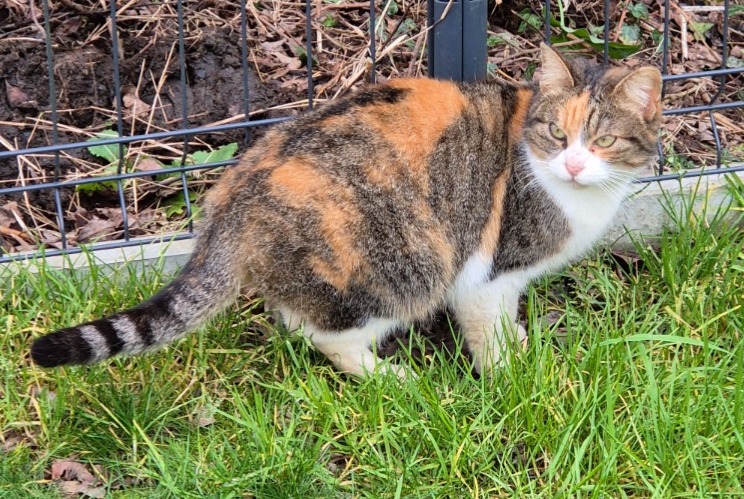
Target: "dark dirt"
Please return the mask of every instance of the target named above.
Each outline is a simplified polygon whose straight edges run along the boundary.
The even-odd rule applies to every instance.
[[[60,124],[59,143],[77,142],[89,138],[80,130],[98,130],[115,127],[116,102],[113,58],[110,39],[106,36],[82,46],[71,38],[74,31],[74,40],[85,40],[96,19],[60,15],[52,25],[57,110]],[[177,129],[184,125],[181,109],[182,90],[178,60],[178,47],[175,35],[160,38],[153,44],[154,33],[122,28],[119,32],[120,52],[119,75],[122,94],[156,108],[151,120],[146,114],[132,127],[126,100],[123,107],[127,134]],[[35,127],[30,125],[36,117],[50,121],[49,76],[44,42],[3,40],[0,32],[0,111],[0,121],[27,125],[23,126],[0,125],[0,135],[20,149],[53,144],[50,126]],[[243,111],[243,76],[238,32],[219,29],[205,29],[200,34],[200,42],[186,46],[186,72],[189,127],[202,126],[235,116]],[[271,86],[261,84],[249,66],[247,74],[251,109],[263,108],[283,100]],[[0,160],[0,187],[12,186],[19,176],[18,165],[15,159]],[[50,191],[35,191],[28,194],[30,203],[44,211],[54,212],[54,194]],[[213,147],[242,140],[244,134],[240,129],[207,137],[206,141]],[[118,198],[114,191],[88,200],[88,207],[118,205]],[[54,157],[36,158],[48,181],[54,171]],[[61,176],[78,169],[74,161],[63,156],[59,163]],[[98,162],[84,149],[67,151],[72,158]],[[72,189],[60,189],[63,207],[67,205],[73,193]],[[19,199],[20,195],[0,196],[0,206],[9,201]],[[162,79],[160,92],[157,87]]]

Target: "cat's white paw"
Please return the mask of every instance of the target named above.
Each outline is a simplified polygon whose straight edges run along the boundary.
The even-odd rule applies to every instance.
[[[474,360],[474,368],[480,374],[489,373],[504,366],[507,361],[507,340],[497,341],[497,338],[492,338],[492,341],[487,343],[481,348],[479,352],[473,352]],[[515,324],[512,331],[507,335],[520,345],[522,350],[526,350],[528,345],[528,334],[524,327],[520,324]]]

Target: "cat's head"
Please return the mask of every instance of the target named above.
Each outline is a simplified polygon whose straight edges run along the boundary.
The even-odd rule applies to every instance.
[[[659,69],[652,67],[643,67],[633,70],[622,68],[606,68],[592,61],[582,59],[566,60],[544,43],[541,47],[542,62],[539,91],[529,110],[523,134],[533,164],[561,180],[585,186],[625,181],[647,169],[657,157],[657,136],[661,119],[661,105],[660,100],[662,81]]]

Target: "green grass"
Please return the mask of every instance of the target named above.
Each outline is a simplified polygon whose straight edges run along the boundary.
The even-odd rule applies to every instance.
[[[119,285],[97,273],[77,280],[41,267],[38,274],[23,272],[6,281],[0,308],[0,429],[5,438],[20,437],[20,443],[0,457],[0,498],[62,497],[56,485],[44,479],[55,460],[73,457],[99,474],[111,497],[173,498],[286,497],[500,497],[744,496],[744,234],[685,216],[685,229],[665,236],[659,253],[641,249],[642,270],[622,272],[602,252],[556,277],[536,284],[528,293],[530,348],[490,379],[474,379],[464,364],[437,353],[414,367],[420,377],[403,382],[384,375],[360,381],[339,374],[304,339],[281,332],[264,339],[255,329],[265,322],[248,303],[220,317],[209,328],[162,352],[96,366],[45,371],[31,366],[26,357],[31,339],[53,329],[132,305],[158,288],[165,279],[153,271],[145,277],[118,275]],[[551,298],[558,282],[570,282],[575,291],[566,299]],[[539,318],[556,309],[562,318],[548,327]]]

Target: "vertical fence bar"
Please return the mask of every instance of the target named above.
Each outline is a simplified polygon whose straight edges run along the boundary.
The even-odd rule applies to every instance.
[[[544,12],[544,16],[545,42],[547,45],[551,45],[551,36],[550,13],[551,12],[550,5],[550,0],[545,0]]]
[[[462,81],[462,69],[463,46],[462,29],[462,14],[461,1],[435,0],[429,0],[428,6],[433,12],[434,23],[432,29],[432,38],[429,47],[429,74],[435,78],[448,79],[456,81]]]
[[[604,30],[603,53],[603,61],[604,65],[609,65],[609,43],[610,41],[609,37],[610,25],[610,0],[604,0]]]
[[[662,43],[662,75],[667,75],[669,67],[669,36],[670,14],[670,0],[665,0],[664,5],[664,23]],[[658,167],[658,174],[663,176],[664,172],[665,156],[661,142],[659,140],[658,145],[659,158]],[[662,79],[662,85],[661,94],[662,100],[665,95],[665,84]]]
[[[56,97],[56,90],[54,70],[54,60],[52,48],[52,39],[50,25],[50,14],[48,0],[43,0],[44,27],[46,42],[46,56],[48,69],[49,85],[49,101],[52,123],[52,144],[57,145],[59,141],[58,126],[58,119]],[[64,213],[62,209],[59,186],[54,189],[54,200],[58,226],[60,231],[61,243],[63,249],[67,249],[67,237],[64,222]],[[60,154],[58,150],[54,152],[54,183],[59,182],[60,172]]]
[[[728,65],[728,40],[729,4],[729,0],[724,0],[724,10],[722,32],[722,47],[721,56],[722,60],[720,69],[725,70]],[[716,167],[719,168],[722,166],[722,147],[715,117],[714,111],[711,109],[709,112],[709,117],[716,146]],[[712,107],[720,97],[724,90],[727,77],[725,74],[718,77],[719,85],[717,92],[711,99],[709,103]]]
[[[487,0],[461,0],[463,7],[463,19],[462,30],[463,44],[462,77],[464,81],[473,81],[485,79],[487,72],[487,8],[488,4]]]
[[[182,130],[187,130],[189,126],[188,109],[188,102],[186,76],[185,43],[184,39],[185,35],[182,0],[177,0],[177,13],[178,35],[180,78],[181,106],[182,120]],[[186,172],[182,171],[180,176],[186,211],[188,231],[193,232],[192,210],[189,197],[189,190],[187,181]],[[184,134],[181,164],[185,166],[189,148],[189,136]]]
[[[241,65],[242,75],[243,97],[243,103],[244,121],[250,120],[250,93],[248,75],[248,59],[247,36],[246,1],[247,0],[240,0],[241,32]],[[251,138],[251,131],[250,127],[244,127],[244,143],[249,145]]]
[[[374,0],[370,0],[369,5],[369,54],[371,62],[369,80],[372,84],[376,82],[376,19],[375,2]]]
[[[123,137],[123,104],[122,100],[119,61],[120,60],[118,35],[116,17],[117,13],[116,8],[116,0],[110,0],[110,13],[111,41],[113,72],[113,79],[115,95],[117,123],[117,133],[119,137]],[[117,178],[116,183],[122,217],[122,221],[125,241],[129,241],[129,229],[127,209],[122,180]],[[123,143],[118,143],[118,152],[117,175],[121,175],[124,170],[125,158],[125,148]]]
[[[314,93],[313,76],[312,49],[312,21],[311,17],[312,9],[311,0],[306,0],[305,6],[306,28],[306,62],[308,85],[308,109],[313,109],[313,104]]]
[[[428,74],[432,77],[457,81],[470,81],[484,79],[487,73],[487,0],[427,0],[427,17],[429,25],[428,44]]]

